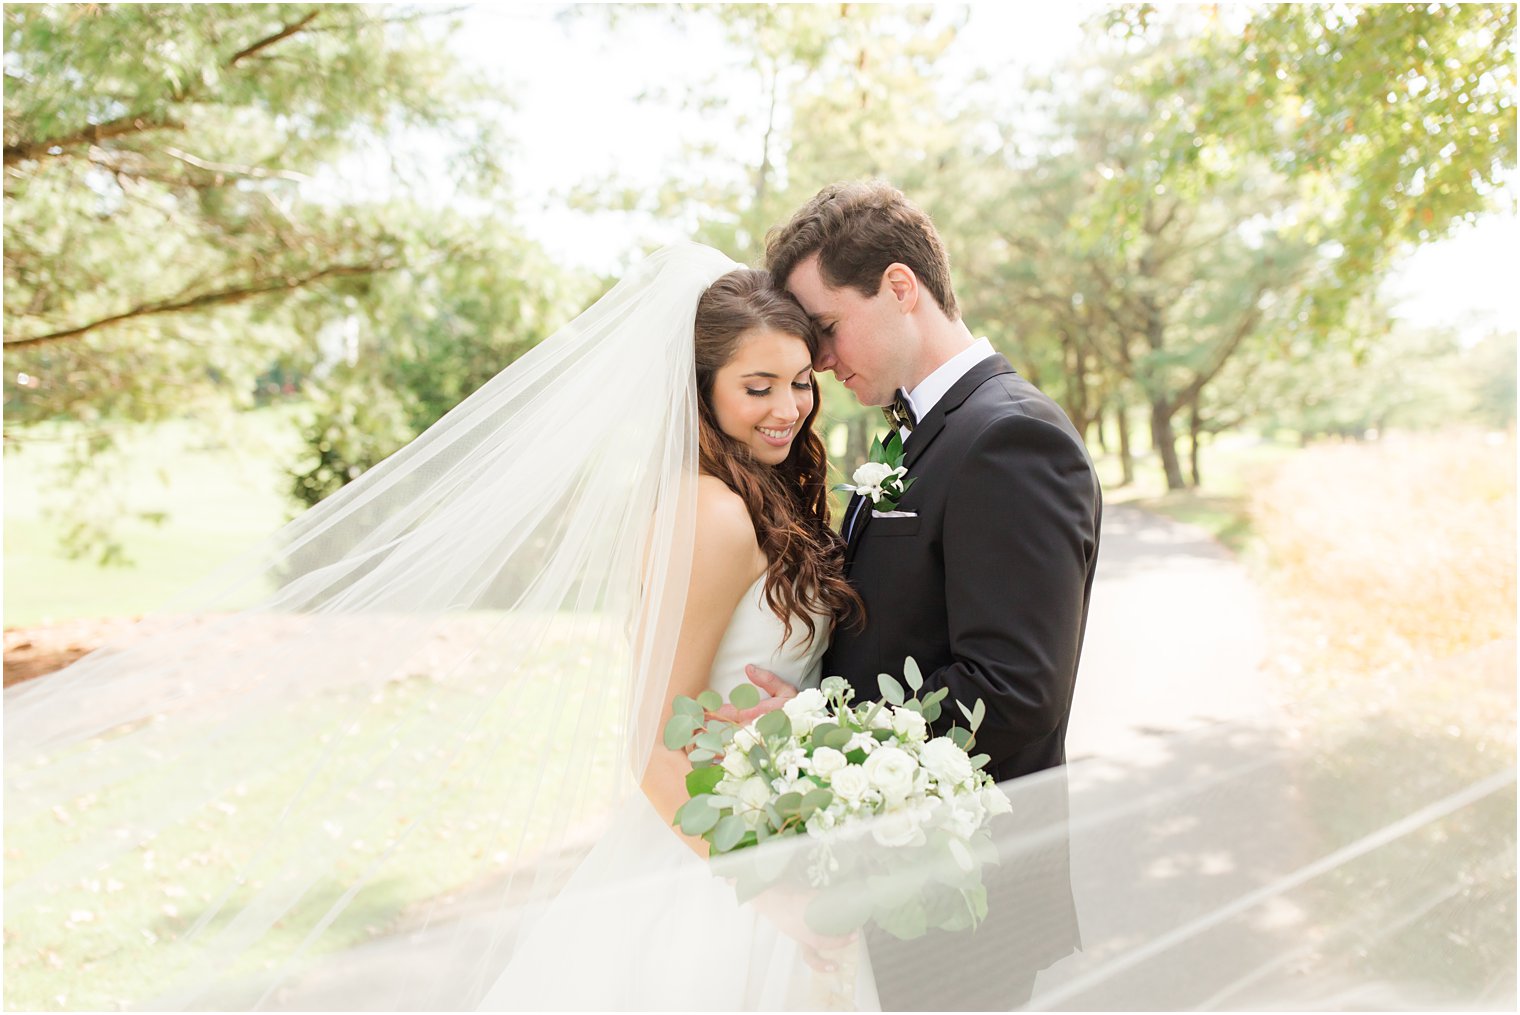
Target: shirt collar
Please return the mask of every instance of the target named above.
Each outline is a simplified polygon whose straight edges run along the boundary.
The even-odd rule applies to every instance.
[[[977,339],[968,347],[941,365],[907,394],[907,399],[917,420],[922,420],[940,399],[976,364],[996,353],[986,336]]]

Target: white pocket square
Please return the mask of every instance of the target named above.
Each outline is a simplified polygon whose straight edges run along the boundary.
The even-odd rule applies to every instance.
[[[894,511],[881,512],[873,509],[870,514],[874,518],[914,518],[918,517],[916,512]]]

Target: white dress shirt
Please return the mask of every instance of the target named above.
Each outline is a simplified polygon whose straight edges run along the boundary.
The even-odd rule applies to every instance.
[[[915,420],[922,420],[941,398],[975,365],[985,359],[994,355],[995,351],[986,337],[980,337],[964,350],[945,362],[924,379],[906,395]]]
[[[986,337],[980,337],[964,350],[942,364],[910,391],[905,393],[915,420],[921,420],[950,389],[958,381],[978,363],[994,355],[995,351]],[[844,531],[846,539],[852,532],[858,515],[863,508],[865,501],[861,500],[847,519]],[[905,443],[911,431],[905,428],[898,431]]]

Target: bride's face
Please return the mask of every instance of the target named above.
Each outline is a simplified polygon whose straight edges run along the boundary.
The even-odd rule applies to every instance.
[[[741,336],[733,357],[714,373],[712,407],[721,431],[747,446],[759,461],[774,467],[784,462],[814,404],[809,348],[800,337],[769,329],[754,329]]]

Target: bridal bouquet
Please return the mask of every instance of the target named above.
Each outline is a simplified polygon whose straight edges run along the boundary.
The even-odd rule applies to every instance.
[[[929,726],[940,717],[944,688],[918,699],[924,679],[911,657],[903,665],[908,691],[891,675],[879,676],[882,701],[854,703],[855,692],[842,677],[828,677],[820,688],[803,690],[780,709],[742,726],[706,715],[723,704],[717,693],[678,698],[663,740],[670,749],[690,749],[689,799],[675,816],[682,832],[707,840],[715,857],[726,854],[738,861],[727,865],[744,899],[790,876],[820,894],[808,917],[819,931],[844,934],[871,920],[901,937],[916,937],[931,928],[958,929],[974,926],[987,912],[979,871],[994,855],[987,825],[1012,806],[983,768],[989,757],[970,753],[986,708],[980,700],[971,709],[957,702],[968,725],[931,738]],[[771,848],[766,857],[786,856],[785,862],[745,862],[737,855],[770,841],[799,836],[812,840],[802,849]],[[730,696],[736,708],[750,708],[759,700],[756,689],[745,684]]]

